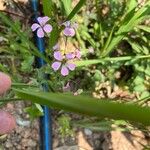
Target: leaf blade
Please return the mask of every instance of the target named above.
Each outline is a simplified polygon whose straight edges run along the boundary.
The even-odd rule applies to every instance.
[[[69,111],[85,115],[97,117],[105,117],[113,119],[122,119],[135,122],[141,123],[145,125],[150,125],[150,108],[148,107],[141,107],[137,105],[129,104],[123,104],[111,102],[105,99],[106,100],[98,100],[94,98],[85,96],[74,96],[65,94],[55,93],[38,92],[23,90],[14,89],[18,96],[24,99],[29,100],[35,103],[37,103],[51,107],[59,109],[63,109]]]

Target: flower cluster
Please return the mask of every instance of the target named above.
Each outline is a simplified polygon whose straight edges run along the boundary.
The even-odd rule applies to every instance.
[[[72,52],[66,53],[64,52],[63,54],[59,49],[60,47],[57,43],[53,48],[54,51],[55,49],[54,56],[55,60],[52,64],[52,67],[54,71],[56,71],[60,69],[61,70],[61,74],[62,76],[66,76],[70,73],[68,72],[71,71],[75,70],[76,65],[72,62],[76,59],[80,59],[81,58],[81,54],[79,50],[77,48],[76,50]],[[61,25],[64,25],[65,27],[63,31],[63,34],[68,37],[73,37],[75,34],[75,30],[77,27],[77,25],[75,24],[73,25],[69,22],[71,21],[67,21]]]
[[[37,23],[34,23],[31,27],[32,31],[35,32],[33,31],[37,31],[37,35],[39,38],[43,38],[45,33],[50,33],[52,30],[53,29],[51,25],[47,23],[50,19],[48,16],[43,16],[45,17],[38,17],[37,19]],[[62,25],[66,26],[65,27],[63,31],[63,33],[65,36],[72,37],[75,35],[75,29],[77,28],[77,24],[73,24],[73,26],[70,21],[67,21],[62,24]]]
[[[59,51],[55,51],[54,54],[55,61],[52,63],[52,67],[54,71],[56,71],[60,69],[61,71],[61,75],[66,76],[70,73],[68,72],[71,71],[75,70],[76,65],[73,63],[73,60],[76,58],[80,59],[81,55],[79,50],[77,50],[74,52],[63,54],[62,55],[61,51],[57,50]]]
[[[59,49],[59,45],[57,44],[53,47],[54,53],[54,57],[55,61],[52,63],[52,67],[54,71],[58,71],[60,68],[61,72],[61,75],[66,76],[70,73],[68,72],[71,71],[75,70],[76,65],[72,62],[76,59],[80,59],[81,58],[81,54],[79,50],[78,49],[72,52],[66,53],[62,53]],[[31,27],[31,28],[33,32],[36,31],[37,35],[39,38],[43,38],[46,32],[46,34],[47,34],[51,32],[53,28],[48,22],[51,19],[47,16],[43,16],[45,17],[38,17],[37,19],[37,23],[34,23]],[[71,37],[75,36],[75,29],[77,28],[77,24],[71,24],[71,22],[69,21],[67,21],[62,24],[61,25],[61,26],[65,26],[64,30],[61,32],[67,37]]]

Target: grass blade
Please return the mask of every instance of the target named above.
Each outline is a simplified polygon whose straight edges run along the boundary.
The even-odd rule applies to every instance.
[[[47,16],[51,17],[53,13],[53,1],[51,0],[42,0],[43,7],[44,15]]]
[[[71,20],[78,12],[81,8],[86,2],[86,0],[80,0],[78,3],[68,16],[66,20]]]
[[[150,125],[150,108],[148,107],[141,107],[137,105],[129,104],[124,104],[112,102],[106,99],[104,100],[98,100],[94,98],[85,96],[74,96],[67,94],[55,93],[39,92],[23,90],[14,89],[14,90],[20,98],[37,103],[51,107],[77,113],[84,115],[92,116],[97,117],[105,117],[115,119],[121,119],[136,122],[141,123],[144,125]]]
[[[124,19],[120,24],[120,28],[118,30],[115,34],[114,38],[112,39],[110,43],[106,48],[106,49],[103,50],[102,57],[106,57],[108,54],[112,52],[116,45],[117,46],[121,40],[125,37],[128,32],[129,32],[142,21],[143,21],[144,17],[145,19],[149,13],[150,7],[149,8],[150,4],[150,1],[148,1],[145,5],[136,12],[135,13],[134,9],[132,10],[128,13],[126,15]]]

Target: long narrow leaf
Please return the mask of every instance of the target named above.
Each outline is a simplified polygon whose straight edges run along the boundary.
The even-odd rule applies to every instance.
[[[145,59],[149,59],[150,57],[150,55],[141,55],[139,56],[129,56],[115,57],[108,57],[99,59],[87,60],[76,61],[75,63],[77,67],[86,66],[94,64],[102,63],[107,62],[125,61],[132,60]]]
[[[71,20],[78,12],[84,4],[85,4],[86,0],[80,0],[78,3],[68,16],[66,20]]]
[[[14,89],[18,96],[23,99],[26,100],[30,101],[51,107],[59,109],[63,109],[67,111],[78,113],[84,115],[99,117],[105,117],[115,119],[121,119],[136,122],[141,123],[145,125],[150,125],[150,108],[146,107],[141,107],[137,105],[129,104],[124,104],[111,102],[106,99],[104,100],[99,100],[91,97],[83,96],[74,96],[66,94],[56,93],[51,93],[41,92],[22,90]]]
[[[51,17],[52,16],[53,8],[53,1],[51,0],[42,0],[43,8],[43,9],[45,16],[47,16]]]

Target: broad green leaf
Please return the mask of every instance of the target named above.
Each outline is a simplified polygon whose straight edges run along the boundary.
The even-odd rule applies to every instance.
[[[129,104],[123,104],[109,101],[108,99],[102,100],[101,100],[86,96],[75,96],[67,94],[57,93],[53,93],[41,92],[22,90],[14,89],[14,90],[18,96],[24,100],[31,101],[34,103],[38,103],[43,105],[47,105],[49,107],[60,109],[85,115],[96,117],[104,117],[114,119],[133,121],[134,122],[141,123],[144,125],[150,125],[150,108],[148,107],[141,107],[137,105]]]

